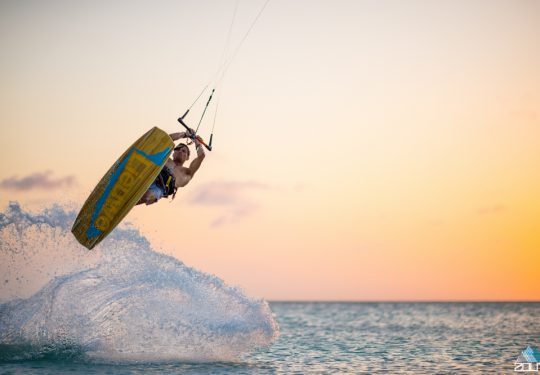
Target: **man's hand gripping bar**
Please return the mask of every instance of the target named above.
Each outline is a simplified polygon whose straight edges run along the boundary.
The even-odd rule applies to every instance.
[[[204,146],[208,151],[212,151],[212,136],[211,134],[209,144],[206,144],[206,142],[200,136],[195,133],[187,126],[183,120],[187,115],[189,112],[189,108],[179,119],[178,117],[178,122],[183,125],[186,129],[189,135],[189,137],[193,140],[197,139],[196,140]]]

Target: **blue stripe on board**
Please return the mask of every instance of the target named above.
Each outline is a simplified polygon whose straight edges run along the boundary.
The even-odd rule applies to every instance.
[[[93,212],[89,227],[86,232],[88,239],[91,239],[103,233],[104,232],[95,227],[95,221],[102,209],[104,204],[117,181],[118,181],[119,176],[125,167],[129,158],[133,152],[137,152],[153,163],[158,166],[162,166],[171,150],[171,148],[169,147],[155,154],[148,154],[138,149],[134,148],[131,150],[121,162],[109,181],[102,195],[97,202]]]

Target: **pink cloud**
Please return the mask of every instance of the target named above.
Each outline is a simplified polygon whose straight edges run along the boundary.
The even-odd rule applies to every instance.
[[[66,187],[70,187],[75,184],[75,180],[74,176],[67,176],[55,179],[51,177],[53,171],[47,171],[43,172],[39,172],[19,178],[16,175],[0,181],[0,188],[5,190],[26,191],[35,189],[48,190],[52,190]]]
[[[215,181],[200,186],[193,194],[188,203],[196,205],[203,205],[221,207],[220,215],[212,222],[212,226],[216,227],[221,225],[239,220],[255,213],[258,209],[259,205],[251,200],[248,195],[254,191],[262,191],[272,189],[269,185],[263,183],[251,181],[242,182],[238,181]]]

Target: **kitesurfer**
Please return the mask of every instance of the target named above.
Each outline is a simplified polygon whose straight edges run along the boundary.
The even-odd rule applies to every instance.
[[[191,138],[195,147],[197,154],[196,158],[190,163],[189,167],[185,167],[184,164],[190,158],[190,150],[187,144],[183,143],[179,143],[173,150],[172,157],[168,159],[160,174],[141,198],[137,204],[145,203],[147,205],[153,204],[162,198],[166,198],[170,195],[174,197],[178,188],[186,186],[191,180],[193,176],[200,166],[205,157],[204,149],[199,141],[197,137],[191,136],[196,133],[190,128],[190,132],[181,132],[169,134],[172,140],[175,141],[184,138]]]

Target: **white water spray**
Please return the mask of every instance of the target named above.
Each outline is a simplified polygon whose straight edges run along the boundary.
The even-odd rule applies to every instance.
[[[186,266],[174,258],[153,251],[148,241],[134,229],[118,228],[99,246],[90,252],[77,243],[69,231],[75,215],[57,206],[45,210],[38,214],[26,213],[17,203],[11,203],[5,212],[0,214],[0,248],[2,283],[0,297],[4,303],[0,305],[0,344],[3,360],[39,358],[53,352],[63,356],[73,355],[94,361],[145,362],[178,361],[233,361],[245,353],[271,344],[278,334],[277,325],[266,302],[246,297],[240,290],[226,285],[219,279]]]

